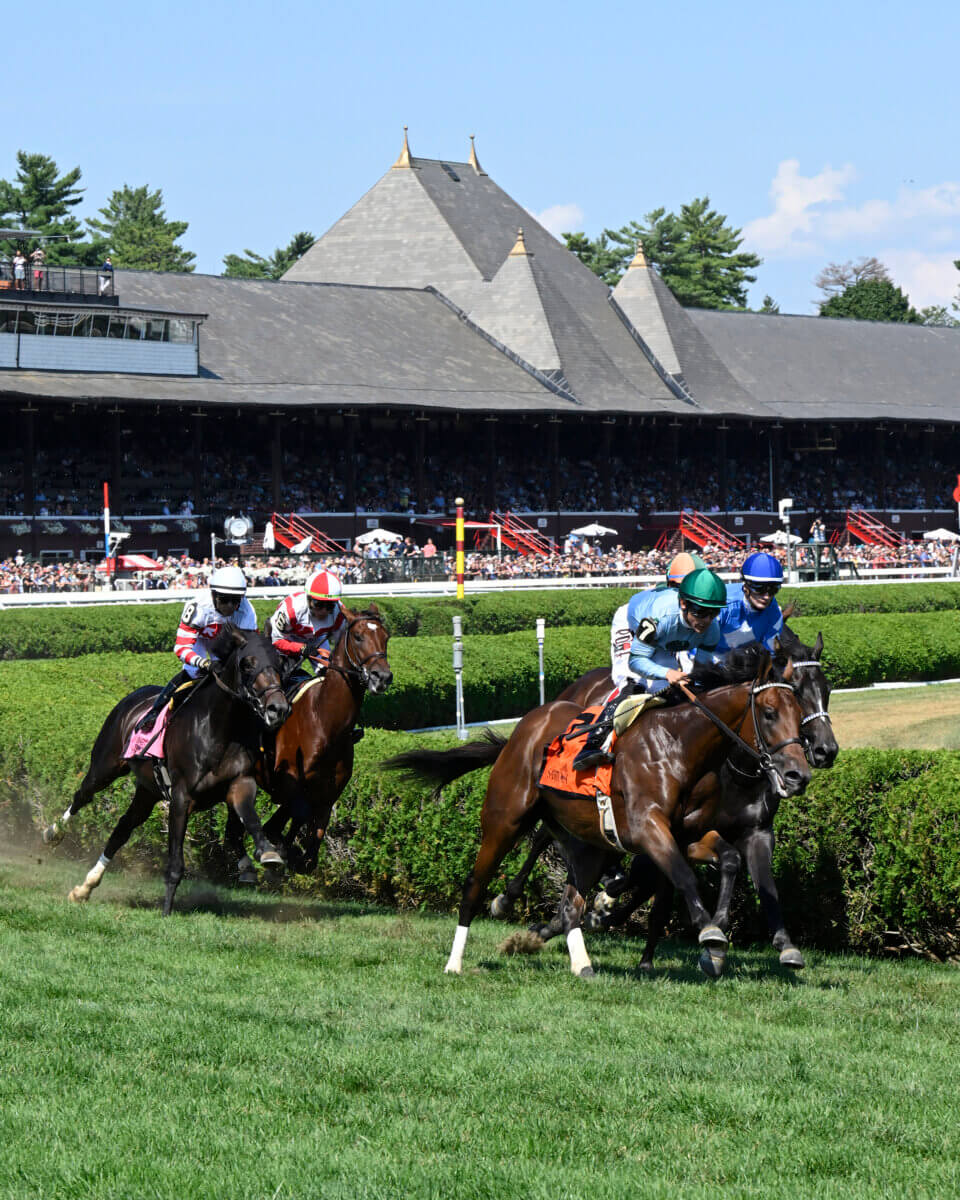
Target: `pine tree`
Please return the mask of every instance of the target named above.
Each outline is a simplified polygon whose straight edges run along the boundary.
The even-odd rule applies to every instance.
[[[75,167],[61,177],[55,161],[49,156],[21,151],[16,152],[18,168],[15,182],[0,179],[0,221],[39,231],[45,235],[66,239],[51,241],[46,246],[47,262],[51,264],[94,264],[102,255],[103,246],[84,238],[80,223],[71,211],[83,201],[84,189],[77,186],[81,176],[80,167]],[[16,243],[6,240],[0,247],[5,254],[13,253]],[[31,238],[26,245],[29,250],[38,242]]]
[[[270,257],[266,258],[248,249],[244,251],[244,255],[229,254],[224,257],[224,276],[236,278],[265,279],[279,280],[291,266],[308,251],[316,239],[313,234],[305,231],[294,235],[289,244],[285,247],[276,249]]]
[[[116,267],[141,270],[193,272],[195,255],[176,243],[188,228],[188,222],[167,220],[164,212],[162,189],[150,191],[147,184],[136,189],[124,184],[123,188],[113,192],[105,206],[98,211],[104,219],[89,219],[87,223],[90,229],[100,236]]]
[[[583,232],[562,234],[566,246],[590,269],[611,287],[616,285],[623,273],[625,266],[623,251],[621,247],[611,247],[607,235],[602,233],[597,239],[590,239]]]
[[[907,323],[919,323],[922,318],[910,305],[908,297],[888,279],[865,279],[851,285],[841,293],[821,303],[819,315],[823,317],[835,317],[865,320]]]

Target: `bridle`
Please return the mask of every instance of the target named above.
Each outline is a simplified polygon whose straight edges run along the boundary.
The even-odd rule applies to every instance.
[[[360,614],[347,622],[342,641],[344,645],[344,654],[347,664],[346,668],[332,662],[327,665],[327,671],[336,671],[348,681],[352,678],[359,680],[365,688],[369,688],[370,674],[368,664],[381,657],[389,669],[385,649],[375,651],[361,659],[353,657],[349,635],[354,626],[361,622],[375,623],[384,631],[385,627],[381,618],[373,614]]]
[[[213,670],[207,673],[212,678],[219,688],[234,699],[250,707],[258,718],[264,725],[268,725],[266,706],[267,699],[273,694],[279,694],[286,704],[286,699],[281,683],[270,684],[258,693],[244,682],[240,672],[241,686],[237,691],[225,682],[219,672]]]
[[[768,746],[760,728],[756,711],[756,697],[765,691],[776,689],[788,691],[796,698],[795,691],[791,684],[783,682],[773,682],[752,686],[750,694],[749,710],[752,719],[757,746],[753,747],[735,731],[728,726],[704,704],[683,683],[677,685],[695,707],[701,711],[731,740],[754,760],[758,767],[756,775],[750,775],[735,766],[728,758],[727,764],[745,778],[756,779],[762,774],[766,774],[775,792],[780,792],[780,778],[773,761],[773,756],[791,744],[804,745],[800,736],[785,739],[773,746]]]
[[[832,726],[831,718],[826,710],[822,709],[818,709],[817,711],[802,718],[800,723],[801,727],[812,721],[819,719],[824,719]],[[800,668],[815,667],[823,670],[820,661],[816,659],[809,660],[793,661],[793,666],[795,670]]]

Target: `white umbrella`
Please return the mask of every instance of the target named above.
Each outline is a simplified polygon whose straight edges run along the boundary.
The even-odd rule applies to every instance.
[[[926,540],[931,540],[955,542],[960,541],[960,535],[946,528],[938,528],[936,529],[924,532],[922,536]]]
[[[803,541],[798,535],[792,534],[788,534],[783,530],[778,530],[770,534],[763,536],[759,540],[766,543],[772,543],[780,545],[784,545],[788,543],[793,544]]]
[[[388,542],[396,542],[402,540],[402,536],[381,527],[377,527],[369,530],[355,539],[354,545],[367,545],[375,541]]]
[[[597,523],[592,523],[581,527],[573,529],[569,532],[578,536],[589,537],[597,537],[605,535],[614,535],[618,532],[612,528],[603,526]]]

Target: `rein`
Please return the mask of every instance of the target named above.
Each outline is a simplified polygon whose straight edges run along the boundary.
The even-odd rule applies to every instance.
[[[750,710],[753,721],[755,735],[758,745],[756,749],[736,732],[728,726],[706,706],[682,682],[676,685],[684,694],[694,707],[703,712],[720,731],[748,754],[767,775],[775,789],[777,788],[776,778],[777,774],[772,757],[775,753],[792,744],[802,745],[802,739],[798,737],[786,739],[772,747],[768,747],[756,719],[756,696],[764,691],[774,689],[786,690],[794,694],[791,684],[774,682],[752,687],[750,694]]]
[[[283,696],[282,685],[278,683],[265,688],[262,694],[258,694],[246,687],[241,691],[236,691],[227,684],[216,671],[210,671],[209,675],[221,690],[239,702],[249,705],[260,720],[266,725],[266,711],[264,701],[272,692],[278,692]]]
[[[356,678],[366,687],[368,683],[368,677],[367,664],[377,658],[386,658],[386,651],[376,651],[359,660],[353,659],[348,637],[350,630],[361,621],[373,622],[384,628],[382,619],[372,614],[361,614],[349,621],[343,634],[344,654],[347,661],[346,667],[330,662],[327,667],[328,671],[332,670],[338,672],[348,683],[352,677]]]

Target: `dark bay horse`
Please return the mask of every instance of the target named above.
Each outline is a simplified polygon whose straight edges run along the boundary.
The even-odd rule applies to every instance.
[[[565,848],[570,873],[561,903],[561,918],[575,975],[593,975],[580,930],[586,895],[596,883],[614,845],[626,854],[646,853],[684,897],[701,945],[720,956],[728,940],[701,902],[694,874],[677,841],[689,795],[703,775],[718,769],[729,753],[729,741],[704,712],[686,702],[645,713],[619,738],[610,787],[615,834],[606,833],[597,804],[589,797],[569,797],[539,786],[544,749],[578,714],[581,706],[557,700],[533,710],[520,721],[508,741],[488,732],[487,739],[444,751],[410,751],[386,762],[387,766],[442,785],[480,767],[493,764],[481,816],[482,843],[473,869],[464,882],[457,929],[446,971],[460,973],[469,928],[489,882],[503,858],[538,821],[544,820]],[[809,781],[810,773],[800,742],[801,712],[789,680],[793,670],[788,662],[781,680],[773,679],[770,655],[762,653],[750,678],[705,694],[701,703],[758,752],[768,749],[772,772],[783,795],[799,794]]]
[[[718,772],[710,772],[696,785],[684,821],[681,841],[691,862],[718,865],[722,876],[715,921],[727,933],[735,882],[744,858],[763,907],[771,939],[783,965],[800,968],[805,962],[785,927],[772,868],[774,841],[773,822],[780,800],[764,774],[735,754]],[[802,711],[802,740],[811,767],[830,768],[839,750],[828,716],[830,687],[821,667],[823,640],[819,633],[814,647],[804,645],[786,625],[781,633],[778,657],[789,656],[792,663],[791,682]],[[608,894],[601,892],[596,906],[601,910],[613,907],[614,898],[630,890],[630,897],[611,912],[591,914],[585,922],[590,928],[607,928],[624,923],[631,913],[652,895],[658,895],[648,923],[648,939],[640,966],[648,968],[672,907],[674,890],[645,855],[634,858],[629,878]],[[521,869],[491,905],[492,916],[505,917],[520,894],[539,855],[554,840],[548,828],[535,834],[530,854]],[[601,668],[587,673],[559,695],[583,706],[598,703],[612,686],[608,672]],[[559,916],[536,929],[545,941],[561,931]]]
[[[309,687],[294,703],[292,713],[267,748],[258,769],[258,780],[279,808],[263,827],[266,834],[289,857],[300,830],[308,829],[306,854],[300,868],[313,869],[333,806],[352,776],[356,727],[365,693],[379,694],[388,688],[393,678],[387,657],[388,633],[376,605],[360,612],[345,609],[346,626],[333,652],[323,680]],[[225,845],[237,855],[242,882],[256,881],[243,850],[244,827],[236,815],[230,813],[224,838]]]
[[[163,915],[169,915],[184,870],[183,845],[189,815],[225,801],[254,839],[261,862],[283,865],[280,856],[265,836],[255,807],[257,787],[255,775],[264,730],[278,730],[291,711],[282,689],[277,654],[268,638],[255,631],[242,631],[227,625],[211,646],[211,656],[221,661],[206,679],[201,679],[170,717],[165,733],[164,764],[169,780],[169,840]],[[98,862],[69,896],[74,901],[87,900],[109,864],[137,827],[144,823],[163,794],[152,758],[123,759],[123,752],[133,727],[161,689],[150,685],[136,690],[118,703],[106,719],[92,749],[89,769],[62,818],[44,831],[44,841],[53,845],[63,837],[63,826],[116,778],[131,772],[137,782],[133,800],[112,833]]]

